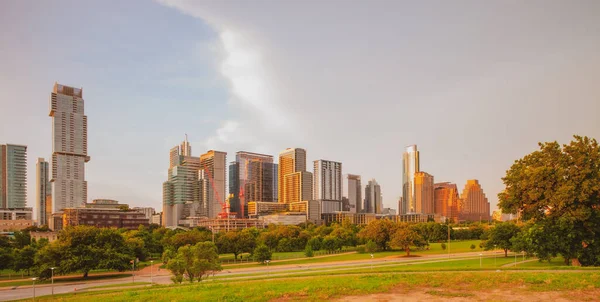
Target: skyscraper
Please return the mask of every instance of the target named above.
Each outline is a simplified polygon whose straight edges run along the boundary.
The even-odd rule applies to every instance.
[[[27,146],[19,145],[8,144],[4,145],[0,145],[0,208],[6,209],[9,208],[23,208],[26,206],[27,196]]]
[[[36,198],[37,220],[38,225],[48,225],[48,218],[51,216],[52,206],[51,184],[49,176],[49,163],[43,158],[38,158],[36,165]]]
[[[472,179],[474,180],[467,180],[467,182],[461,196],[463,206],[460,213],[460,220],[475,221],[479,221],[483,220],[486,221],[490,219],[490,204],[488,201],[478,180]]]
[[[368,183],[365,188],[365,204],[364,209],[365,207],[364,213],[370,213],[381,214],[383,207],[381,190],[380,186],[375,179],[371,179]]]
[[[51,176],[52,208],[53,213],[58,212],[65,208],[80,207],[84,205],[87,200],[87,182],[85,178],[85,165],[90,159],[87,153],[87,117],[84,113],[84,100],[82,96],[82,89],[62,85],[55,83],[50,99],[50,111],[49,115],[52,119],[52,152],[52,172]]]
[[[218,214],[222,212],[222,204],[224,205],[227,199],[226,192],[226,152],[210,150],[208,152],[200,156],[200,168],[204,173],[201,178],[208,181],[208,192],[207,196],[208,216],[210,218],[217,218]]]
[[[362,203],[362,191],[361,178],[359,175],[347,174],[342,178],[344,179],[343,186],[343,197],[348,200],[349,207],[348,211],[352,213],[359,213],[363,210]]]
[[[415,198],[415,202],[416,206],[415,213],[422,214],[434,214],[434,177],[426,172],[416,172],[414,178]]]
[[[247,208],[248,202],[256,201],[269,202],[274,202],[274,184],[276,180],[272,177],[276,176],[274,172],[275,166],[273,163],[273,156],[242,151],[236,152],[236,161],[231,163],[229,169],[230,177],[229,192],[231,195],[231,212],[236,212],[238,217],[247,217]],[[235,172],[235,176],[230,175]]]
[[[342,164],[343,163],[325,160],[314,160],[313,187],[313,199],[318,200],[323,200],[342,201]]]
[[[415,173],[420,171],[419,152],[416,145],[411,145],[407,147],[403,155],[403,208],[398,210],[400,214],[416,213],[417,209],[416,199],[415,192]]]
[[[461,201],[459,197],[458,190],[456,184],[446,182],[442,183],[436,183],[434,186],[434,213],[450,219],[454,222],[459,222],[459,213],[461,209]]]
[[[312,200],[312,173],[306,171],[306,150],[299,148],[288,148],[280,153],[278,167],[278,176],[279,180],[278,189],[278,202],[283,203],[289,203],[301,201],[307,201]]]

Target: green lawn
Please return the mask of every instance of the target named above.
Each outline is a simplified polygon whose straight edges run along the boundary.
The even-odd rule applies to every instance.
[[[92,292],[41,297],[39,301],[96,301],[100,300],[113,301],[266,301],[276,299],[286,299],[316,301],[332,300],[343,296],[385,292],[395,287],[400,287],[407,291],[414,291],[418,290],[429,291],[435,290],[437,296],[470,296],[479,291],[487,291],[491,288],[512,291],[516,293],[524,292],[533,293],[544,291],[587,290],[600,288],[600,272],[576,273],[568,273],[484,272],[433,272],[429,274],[371,274],[344,276],[325,276],[281,279],[276,282],[252,281],[217,282],[213,283],[164,286],[116,291]],[[447,290],[452,288],[453,292]]]
[[[429,250],[425,250],[421,251],[415,249],[411,250],[411,254],[441,254],[448,253],[449,250],[451,254],[459,253],[472,252],[480,252],[483,250],[478,247],[482,240],[469,240],[465,241],[451,241],[449,245],[448,242],[444,242],[449,249],[444,250],[440,247],[442,243],[430,243]],[[474,250],[470,249],[470,245],[475,245],[476,248]]]

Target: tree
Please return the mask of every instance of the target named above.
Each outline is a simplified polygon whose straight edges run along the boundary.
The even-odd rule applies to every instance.
[[[379,219],[372,221],[363,228],[359,233],[359,237],[366,241],[370,240],[374,242],[380,250],[387,250],[389,246],[390,237],[394,230],[396,226],[393,222],[387,219]]]
[[[307,244],[304,252],[306,257],[313,257],[314,255],[314,254],[313,250],[311,246]]]
[[[180,282],[181,278],[180,276],[185,276],[192,283],[194,280],[201,281],[202,277],[207,275],[213,271],[220,271],[221,268],[216,246],[211,242],[200,242],[193,246],[187,245],[179,248],[177,255],[174,259],[169,260],[167,267],[175,276],[175,281]]]
[[[272,256],[272,253],[266,245],[262,244],[255,248],[253,252],[253,256],[256,258],[254,259],[262,264],[264,264],[266,260],[271,260]]]
[[[321,249],[321,238],[319,237],[312,237],[312,238],[308,240],[307,245],[310,245],[312,250],[315,251],[317,251]]]
[[[573,140],[567,145],[560,145],[556,142],[540,143],[540,149],[516,161],[507,172],[503,180],[506,187],[499,195],[499,207],[506,213],[519,213],[523,220],[533,219],[538,227],[545,232],[536,232],[526,235],[546,236],[550,242],[560,235],[568,235],[567,239],[554,246],[543,246],[547,254],[561,254],[568,265],[571,258],[580,258],[580,262],[588,264],[594,258],[589,256],[600,244],[597,239],[597,232],[600,228],[600,147],[595,139],[575,135]],[[535,248],[530,244],[528,248]]]
[[[447,247],[445,243],[441,243],[441,246],[442,250],[446,250]]]
[[[416,232],[405,225],[395,229],[391,239],[390,245],[402,248],[406,252],[406,256],[410,256],[410,247],[416,245],[423,240],[421,236]]]
[[[373,241],[369,240],[365,245],[365,251],[369,253],[373,253],[377,251],[377,246]]]
[[[175,258],[169,259],[169,260],[166,267],[170,270],[173,275],[170,279],[175,283],[182,283],[184,274],[186,269],[186,265],[185,261],[182,257],[176,256]]]
[[[16,272],[23,271],[27,271],[28,276],[30,274],[30,270],[34,267],[34,259],[36,251],[34,247],[28,245],[20,249],[15,249],[13,256],[13,264],[12,269]]]
[[[477,247],[473,244],[471,244],[470,249],[473,250]]]
[[[491,250],[496,247],[503,249],[505,253],[505,257],[507,257],[508,250],[512,248],[512,244],[511,239],[517,236],[521,229],[515,224],[511,222],[505,222],[503,223],[497,223],[494,227],[489,229],[487,233],[488,240],[485,242],[484,246],[485,250]]]
[[[323,239],[322,246],[323,249],[329,252],[332,252],[336,250],[341,248],[341,244],[339,239],[337,237],[330,235],[328,235]]]

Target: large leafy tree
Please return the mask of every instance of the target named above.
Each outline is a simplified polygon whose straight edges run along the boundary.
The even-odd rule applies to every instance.
[[[175,281],[180,281],[180,277],[183,273],[191,283],[195,280],[201,281],[202,277],[207,275],[212,272],[221,270],[221,266],[220,264],[216,246],[211,242],[200,242],[193,246],[187,245],[179,248],[177,255],[174,259],[169,260],[167,267],[172,271],[176,278]]]
[[[374,242],[380,250],[387,250],[389,247],[390,238],[396,227],[396,226],[391,220],[385,219],[378,219],[371,222],[364,227],[359,233],[359,237],[366,241],[370,240]]]
[[[424,240],[421,235],[420,235],[415,231],[406,225],[402,225],[397,227],[391,237],[390,245],[395,247],[399,247],[406,252],[406,256],[410,256],[410,247],[419,245]]]
[[[487,239],[484,244],[485,250],[491,250],[497,247],[503,249],[505,253],[505,257],[509,256],[508,255],[508,250],[514,250],[513,245],[511,239],[517,236],[521,229],[514,223],[510,222],[506,222],[502,223],[498,223],[487,231]]]
[[[505,213],[519,213],[523,220],[532,220],[541,231],[534,232],[537,237],[529,238],[530,242],[545,237],[560,244],[544,246],[546,255],[561,254],[569,264],[571,258],[579,258],[583,265],[600,265],[593,251],[600,248],[600,209],[600,148],[596,140],[588,137],[575,136],[573,141],[566,145],[561,145],[556,142],[540,143],[540,149],[516,161],[503,179],[506,189],[499,194],[499,206]]]

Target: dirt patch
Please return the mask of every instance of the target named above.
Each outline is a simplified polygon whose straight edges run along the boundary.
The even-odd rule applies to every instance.
[[[525,301],[532,302],[551,301],[556,302],[579,301],[596,301],[600,295],[600,290],[594,289],[583,291],[567,291],[545,292],[528,292],[517,290],[512,291],[508,290],[501,290],[497,289],[486,291],[450,290],[435,288],[417,288],[408,290],[404,288],[396,288],[388,292],[375,294],[356,296],[349,296],[341,298],[337,301],[350,302],[408,302],[425,301],[434,302],[451,301],[455,302],[472,301]]]

